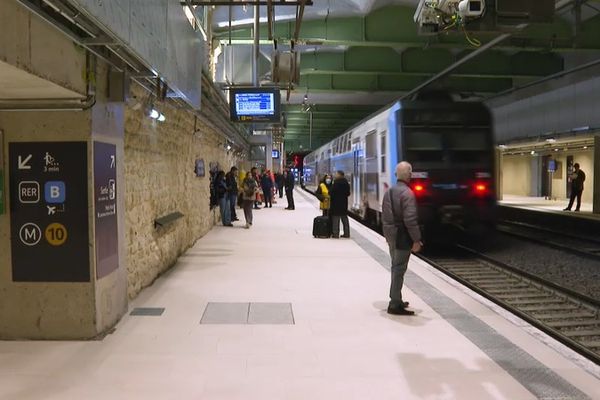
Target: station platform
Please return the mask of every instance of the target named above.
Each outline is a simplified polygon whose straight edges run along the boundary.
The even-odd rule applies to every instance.
[[[522,321],[506,313],[441,274],[416,257],[411,258],[404,294],[416,316],[391,316],[385,313],[389,287],[389,259],[384,238],[351,220],[351,239],[315,239],[311,236],[312,218],[319,213],[316,199],[296,189],[296,211],[284,211],[285,199],[272,208],[254,211],[254,226],[247,231],[240,220],[234,228],[217,226],[181,257],[175,266],[139,295],[129,306],[135,315],[128,314],[104,340],[85,342],[0,342],[0,399],[278,399],[301,400],[330,399],[475,399],[600,399],[600,368],[586,361]]]
[[[533,197],[510,195],[504,195],[502,201],[501,199],[498,203],[503,206],[520,208],[538,211],[545,211],[563,213],[575,218],[589,218],[600,219],[600,214],[592,214],[593,204],[582,202],[581,207],[579,212],[570,211],[562,211],[567,207],[569,202],[568,199],[555,199],[549,200],[542,197]]]

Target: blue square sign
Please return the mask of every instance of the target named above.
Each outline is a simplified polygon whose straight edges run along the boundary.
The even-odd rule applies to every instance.
[[[45,183],[45,199],[46,203],[53,204],[60,204],[65,202],[66,198],[66,189],[64,181],[50,181]]]

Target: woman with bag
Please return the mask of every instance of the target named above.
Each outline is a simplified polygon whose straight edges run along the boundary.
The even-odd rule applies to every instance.
[[[244,214],[246,222],[245,228],[247,229],[251,227],[253,222],[253,207],[258,191],[258,185],[256,181],[253,177],[251,172],[248,172],[242,184],[243,202],[243,206]]]
[[[331,176],[326,173],[318,187],[316,191],[316,196],[320,202],[320,208],[323,212],[323,216],[328,216],[331,203],[331,199],[330,194],[332,182]]]

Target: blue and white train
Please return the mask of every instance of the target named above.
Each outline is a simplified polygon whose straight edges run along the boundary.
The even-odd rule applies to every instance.
[[[349,200],[349,211],[375,226],[380,226],[382,201],[385,191],[396,182],[395,167],[398,162],[404,160],[412,163],[413,171],[411,186],[418,200],[420,222],[425,228],[450,224],[466,228],[494,224],[496,203],[495,166],[492,117],[486,106],[478,102],[456,102],[446,96],[410,101],[399,101],[383,109],[357,124],[338,137],[307,155],[304,159],[304,186],[310,191],[314,191],[324,174],[343,170],[351,186],[351,196]]]

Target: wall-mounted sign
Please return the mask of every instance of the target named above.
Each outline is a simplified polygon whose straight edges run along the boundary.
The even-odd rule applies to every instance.
[[[119,267],[118,245],[117,182],[116,167],[117,169],[116,145],[94,141],[94,188],[96,263],[96,275],[98,279],[107,276]]]
[[[280,122],[280,93],[278,88],[232,88],[230,91],[230,112],[231,120],[235,122]]]
[[[278,159],[280,158],[280,154],[279,150],[272,150],[272,158],[274,159]]]
[[[9,143],[9,160],[10,182],[9,188],[10,202],[12,265],[12,281],[23,282],[86,282],[90,280],[89,261],[87,146],[86,142],[23,142],[21,143]]]
[[[4,131],[0,130],[0,215],[3,215],[5,212],[5,196],[4,175],[4,141],[3,132]]]
[[[195,173],[197,177],[204,177],[205,175],[205,164],[203,159],[197,159],[195,162]]]

